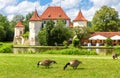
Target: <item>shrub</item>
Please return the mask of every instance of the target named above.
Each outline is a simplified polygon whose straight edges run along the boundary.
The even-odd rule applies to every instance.
[[[66,41],[64,41],[63,44],[66,48],[68,46],[68,42]]]
[[[3,45],[0,49],[0,53],[12,53],[13,51],[11,45]]]
[[[58,54],[71,55],[96,55],[98,54],[94,51],[83,50],[76,48],[67,48],[69,49],[56,50],[51,50],[43,52],[43,53],[50,54]]]
[[[112,46],[112,40],[109,38],[107,38],[106,40],[106,44],[107,48],[108,46]]]
[[[79,47],[79,39],[77,38],[72,41],[74,42],[72,42],[74,47]]]
[[[120,46],[118,46],[115,48],[115,52],[119,55],[120,55]]]

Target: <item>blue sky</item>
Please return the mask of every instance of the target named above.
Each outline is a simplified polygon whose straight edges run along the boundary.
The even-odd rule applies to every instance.
[[[71,19],[72,20],[76,17],[79,10],[81,9],[82,12],[84,16],[87,20],[91,21],[97,9],[98,11],[101,7],[101,6],[105,5],[115,8],[117,12],[118,10],[119,14],[120,17],[120,1],[118,0],[0,0],[0,13],[6,16],[8,16],[6,17],[10,20],[12,20],[13,17],[18,14],[24,15],[24,16],[30,12],[34,11],[35,8],[35,6],[38,11],[39,15],[41,15],[45,10],[48,6],[61,6],[66,13]]]

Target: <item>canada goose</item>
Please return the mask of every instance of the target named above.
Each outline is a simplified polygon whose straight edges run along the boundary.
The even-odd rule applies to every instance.
[[[112,58],[115,59],[117,58],[118,60],[118,54],[114,52],[112,54]]]
[[[66,69],[69,64],[72,68],[73,66],[73,69],[77,69],[77,67],[78,67],[80,63],[83,63],[81,61],[75,60],[71,60],[71,61],[67,63],[64,67],[64,71]]]
[[[55,64],[57,62],[53,60],[42,60],[44,61],[39,61],[37,64],[38,68],[39,66],[40,65],[45,66],[46,68],[50,68],[48,67],[52,64]]]

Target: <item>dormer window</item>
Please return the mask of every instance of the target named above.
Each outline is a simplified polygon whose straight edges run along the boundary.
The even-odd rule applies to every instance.
[[[48,17],[51,17],[51,15],[48,15]]]
[[[61,15],[58,16],[61,17]]]

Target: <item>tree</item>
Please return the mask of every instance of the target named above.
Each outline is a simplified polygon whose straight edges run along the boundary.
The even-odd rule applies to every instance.
[[[53,43],[62,44],[64,44],[62,43],[66,40],[67,42],[71,37],[72,39],[73,33],[70,28],[66,27],[66,25],[65,25],[63,20],[59,19],[61,20],[57,20],[59,21],[57,22],[55,27],[52,29],[51,34],[53,39]]]
[[[6,34],[4,30],[3,26],[0,26],[0,41],[4,41]]]
[[[12,21],[18,22],[20,20],[24,20],[24,16],[19,14],[14,16]]]
[[[63,44],[63,42],[69,40],[67,39],[72,38],[73,34],[73,33],[70,28],[66,27],[63,21],[64,20],[57,20],[59,21],[55,24],[57,25],[54,25],[54,21],[50,20],[48,21],[47,22],[45,28],[44,28],[40,31],[38,35],[40,44],[43,45],[47,45],[49,46],[53,45],[51,46],[55,45],[55,43],[59,44]]]
[[[95,31],[109,31],[107,32],[112,31],[119,31],[118,28],[119,30],[118,21],[118,17],[119,19],[118,14],[118,12],[113,8],[105,6],[102,6],[100,10],[96,11],[96,12],[92,20],[92,24]]]
[[[112,46],[112,40],[109,38],[107,38],[106,41],[106,46]]]
[[[88,27],[75,27],[74,29],[76,37],[78,38],[81,43],[81,41],[82,39],[89,38],[90,34],[90,31]]]
[[[0,16],[0,26],[1,30],[0,30],[2,34],[0,34],[5,36],[2,36],[0,41],[9,41],[13,40],[13,32],[11,26],[10,27],[9,22],[6,16],[3,16],[1,13]]]
[[[46,29],[44,28],[38,33],[38,37],[40,45],[42,45],[46,46],[47,45],[47,41],[46,38],[47,40],[46,36],[47,34],[46,33]]]
[[[55,24],[53,20],[48,20],[50,21],[47,21],[45,28],[46,26],[46,36],[47,40],[46,38],[47,44],[48,45],[54,45],[53,42],[51,34],[51,30],[54,28],[54,24]]]

